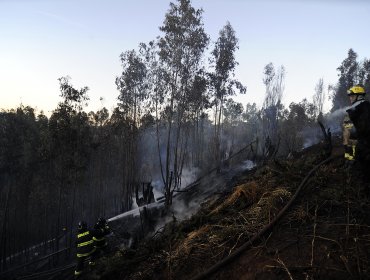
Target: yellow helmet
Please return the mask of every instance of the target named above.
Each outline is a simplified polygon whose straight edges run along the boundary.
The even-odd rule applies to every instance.
[[[360,85],[357,85],[352,87],[348,90],[347,91],[347,95],[365,95],[366,93],[364,87]]]

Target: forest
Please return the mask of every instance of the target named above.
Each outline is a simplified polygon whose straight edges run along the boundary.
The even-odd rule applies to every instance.
[[[185,187],[186,176],[190,173],[196,178],[210,169],[221,165],[224,160],[253,141],[258,141],[256,155],[262,159],[278,155],[287,156],[319,141],[320,129],[316,121],[320,121],[334,130],[341,125],[332,123],[333,119],[348,103],[346,91],[351,85],[362,84],[370,92],[370,59],[360,59],[354,49],[349,49],[347,55],[337,69],[338,79],[337,84],[329,85],[321,78],[312,87],[312,96],[297,103],[283,104],[286,69],[267,61],[265,69],[259,69],[266,92],[248,92],[247,87],[236,78],[235,71],[241,61],[237,61],[236,52],[239,47],[237,34],[230,23],[226,23],[213,42],[204,29],[202,10],[193,7],[190,0],[179,0],[171,4],[156,38],[149,42],[139,43],[137,49],[123,51],[120,57],[121,71],[115,79],[118,102],[112,112],[104,107],[95,112],[88,112],[84,109],[89,101],[89,87],[75,88],[69,75],[59,78],[60,102],[49,116],[25,104],[20,104],[18,108],[1,108],[0,117],[0,258],[1,270],[6,270],[12,254],[23,252],[27,257],[27,248],[46,241],[56,239],[68,233],[68,243],[74,242],[73,231],[81,218],[92,224],[99,216],[110,217],[137,207],[134,194],[142,183],[151,182],[157,194],[164,195],[166,207],[171,205],[174,191]],[[255,103],[242,104],[232,99],[236,94],[247,94],[252,95],[265,95],[263,105],[259,108]],[[328,97],[333,104],[330,112],[324,112],[323,105]],[[59,242],[50,243],[55,251],[59,250]]]

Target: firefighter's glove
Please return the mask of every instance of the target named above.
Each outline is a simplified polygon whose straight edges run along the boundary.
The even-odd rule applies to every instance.
[[[344,157],[346,160],[347,161],[354,161],[354,152],[352,146],[346,145],[344,145]]]

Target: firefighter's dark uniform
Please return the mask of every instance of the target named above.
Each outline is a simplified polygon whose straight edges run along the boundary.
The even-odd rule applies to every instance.
[[[370,162],[370,103],[366,100],[361,100],[354,103],[347,111],[349,118],[352,122],[355,128],[355,133],[353,136],[353,138],[357,139],[356,149],[356,153],[355,158],[361,162],[366,162],[364,161]]]
[[[109,234],[110,233],[110,229],[107,223],[104,221],[103,223],[99,222],[94,226],[94,233],[93,239],[94,241],[94,245],[97,251],[97,254],[100,254],[102,251],[106,251],[107,247],[108,244],[105,236]]]
[[[91,258],[90,259],[89,265],[93,265],[95,260],[95,253],[96,249],[94,245],[93,234],[92,230],[87,229],[83,229],[78,231],[77,238],[76,247],[77,245],[77,265],[75,271],[75,276],[76,278],[82,274],[83,266],[84,266],[84,262],[87,258]]]
[[[355,86],[348,91],[349,95],[352,91],[360,90],[361,95],[358,97],[346,111],[349,116],[345,118],[343,126],[343,142],[345,146],[345,158],[350,161],[355,160],[355,163],[358,164],[365,181],[367,184],[370,178],[370,102],[364,99],[363,95],[365,94],[363,87]],[[369,192],[370,190],[368,189],[365,191]]]

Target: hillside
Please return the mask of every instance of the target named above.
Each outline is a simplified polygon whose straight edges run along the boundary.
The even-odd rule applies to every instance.
[[[164,229],[140,244],[135,250],[121,249],[109,256],[101,258],[94,273],[84,276],[88,279],[231,279],[369,279],[370,233],[369,200],[365,194],[364,183],[359,176],[350,173],[341,156],[342,152],[340,145],[334,147],[331,160],[321,166],[309,177],[306,184],[301,184],[305,177],[311,170],[325,159],[322,145],[316,145],[289,159],[272,160],[260,167],[235,177],[230,182],[233,186],[232,191],[214,194],[201,204],[200,210],[189,219],[180,222],[175,217]],[[270,223],[295,195],[299,186],[303,187],[285,213],[266,233],[256,238],[256,235]],[[212,274],[205,273],[211,267],[236,252],[241,246],[245,247],[238,255],[213,270]],[[247,242],[256,239],[250,247]]]

